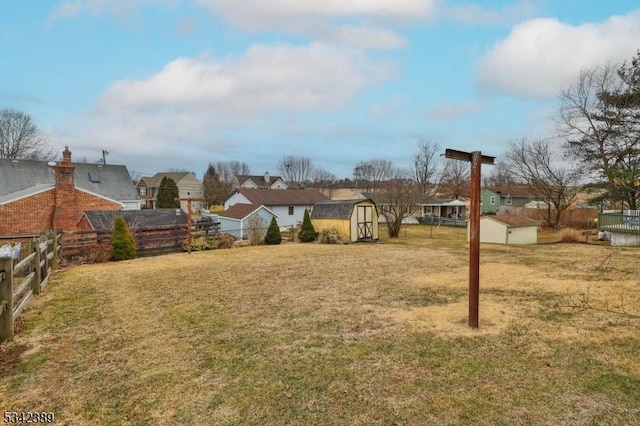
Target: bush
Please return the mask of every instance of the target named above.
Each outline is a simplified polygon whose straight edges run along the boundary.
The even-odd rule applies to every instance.
[[[582,242],[584,239],[583,234],[578,230],[571,228],[566,228],[559,231],[559,234],[561,242],[570,243],[575,243]]]
[[[271,221],[266,234],[265,239],[265,244],[270,245],[281,244],[282,238],[279,227],[275,218],[276,217],[272,217]]]
[[[313,242],[316,238],[315,230],[311,221],[308,210],[305,209],[304,217],[302,223],[301,228],[298,234],[298,238],[300,242]]]
[[[134,239],[122,216],[116,216],[114,223],[114,227],[111,238],[111,243],[112,249],[111,256],[111,260],[117,261],[122,260],[132,259],[136,257],[136,249]]]
[[[236,239],[237,238],[232,235],[228,234],[221,234],[215,237],[216,247],[216,248],[223,249],[229,249],[234,247],[235,245]]]
[[[192,238],[191,250],[194,251],[209,250],[217,248],[217,243],[215,239],[209,237],[203,236],[200,236]],[[185,239],[182,244],[182,248],[184,251],[188,251],[188,239]]]
[[[319,242],[325,244],[336,244],[340,242],[344,241],[344,237],[341,234],[336,228],[329,228],[321,230],[320,235]]]

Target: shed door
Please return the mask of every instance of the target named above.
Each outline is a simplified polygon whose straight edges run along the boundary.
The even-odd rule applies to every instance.
[[[371,239],[373,238],[373,206],[357,206],[357,230],[358,240]]]

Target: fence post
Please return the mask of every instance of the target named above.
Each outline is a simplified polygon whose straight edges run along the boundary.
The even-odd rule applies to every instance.
[[[55,231],[53,233],[52,251],[53,255],[52,262],[52,269],[57,269],[58,265],[58,254],[59,236],[62,235]]]
[[[13,299],[13,257],[0,257],[0,342],[13,338],[14,332]]]
[[[34,238],[31,243],[32,245],[32,252],[36,253],[33,261],[35,276],[32,285],[33,295],[39,295],[41,288],[42,276],[41,259],[40,240]],[[46,258],[46,251],[45,256]]]

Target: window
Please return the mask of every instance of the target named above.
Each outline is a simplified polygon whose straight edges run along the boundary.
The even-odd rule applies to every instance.
[[[288,215],[292,216],[293,214],[294,216],[294,206],[289,206],[288,209]]]
[[[491,205],[495,205],[496,203],[496,198],[495,196],[491,196],[490,199],[490,203]]]
[[[505,201],[505,204],[509,206],[512,205],[512,198],[509,196],[508,196]]]
[[[141,196],[145,196],[146,194],[146,189],[148,188],[144,187],[139,187],[139,195]]]

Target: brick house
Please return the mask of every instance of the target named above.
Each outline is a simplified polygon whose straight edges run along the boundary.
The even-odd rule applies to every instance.
[[[139,201],[126,166],[78,163],[74,165],[71,161],[71,152],[66,147],[60,163],[30,160],[0,159],[0,228],[0,234],[34,234],[54,229],[75,230],[85,210],[113,210],[134,209],[139,207]]]

